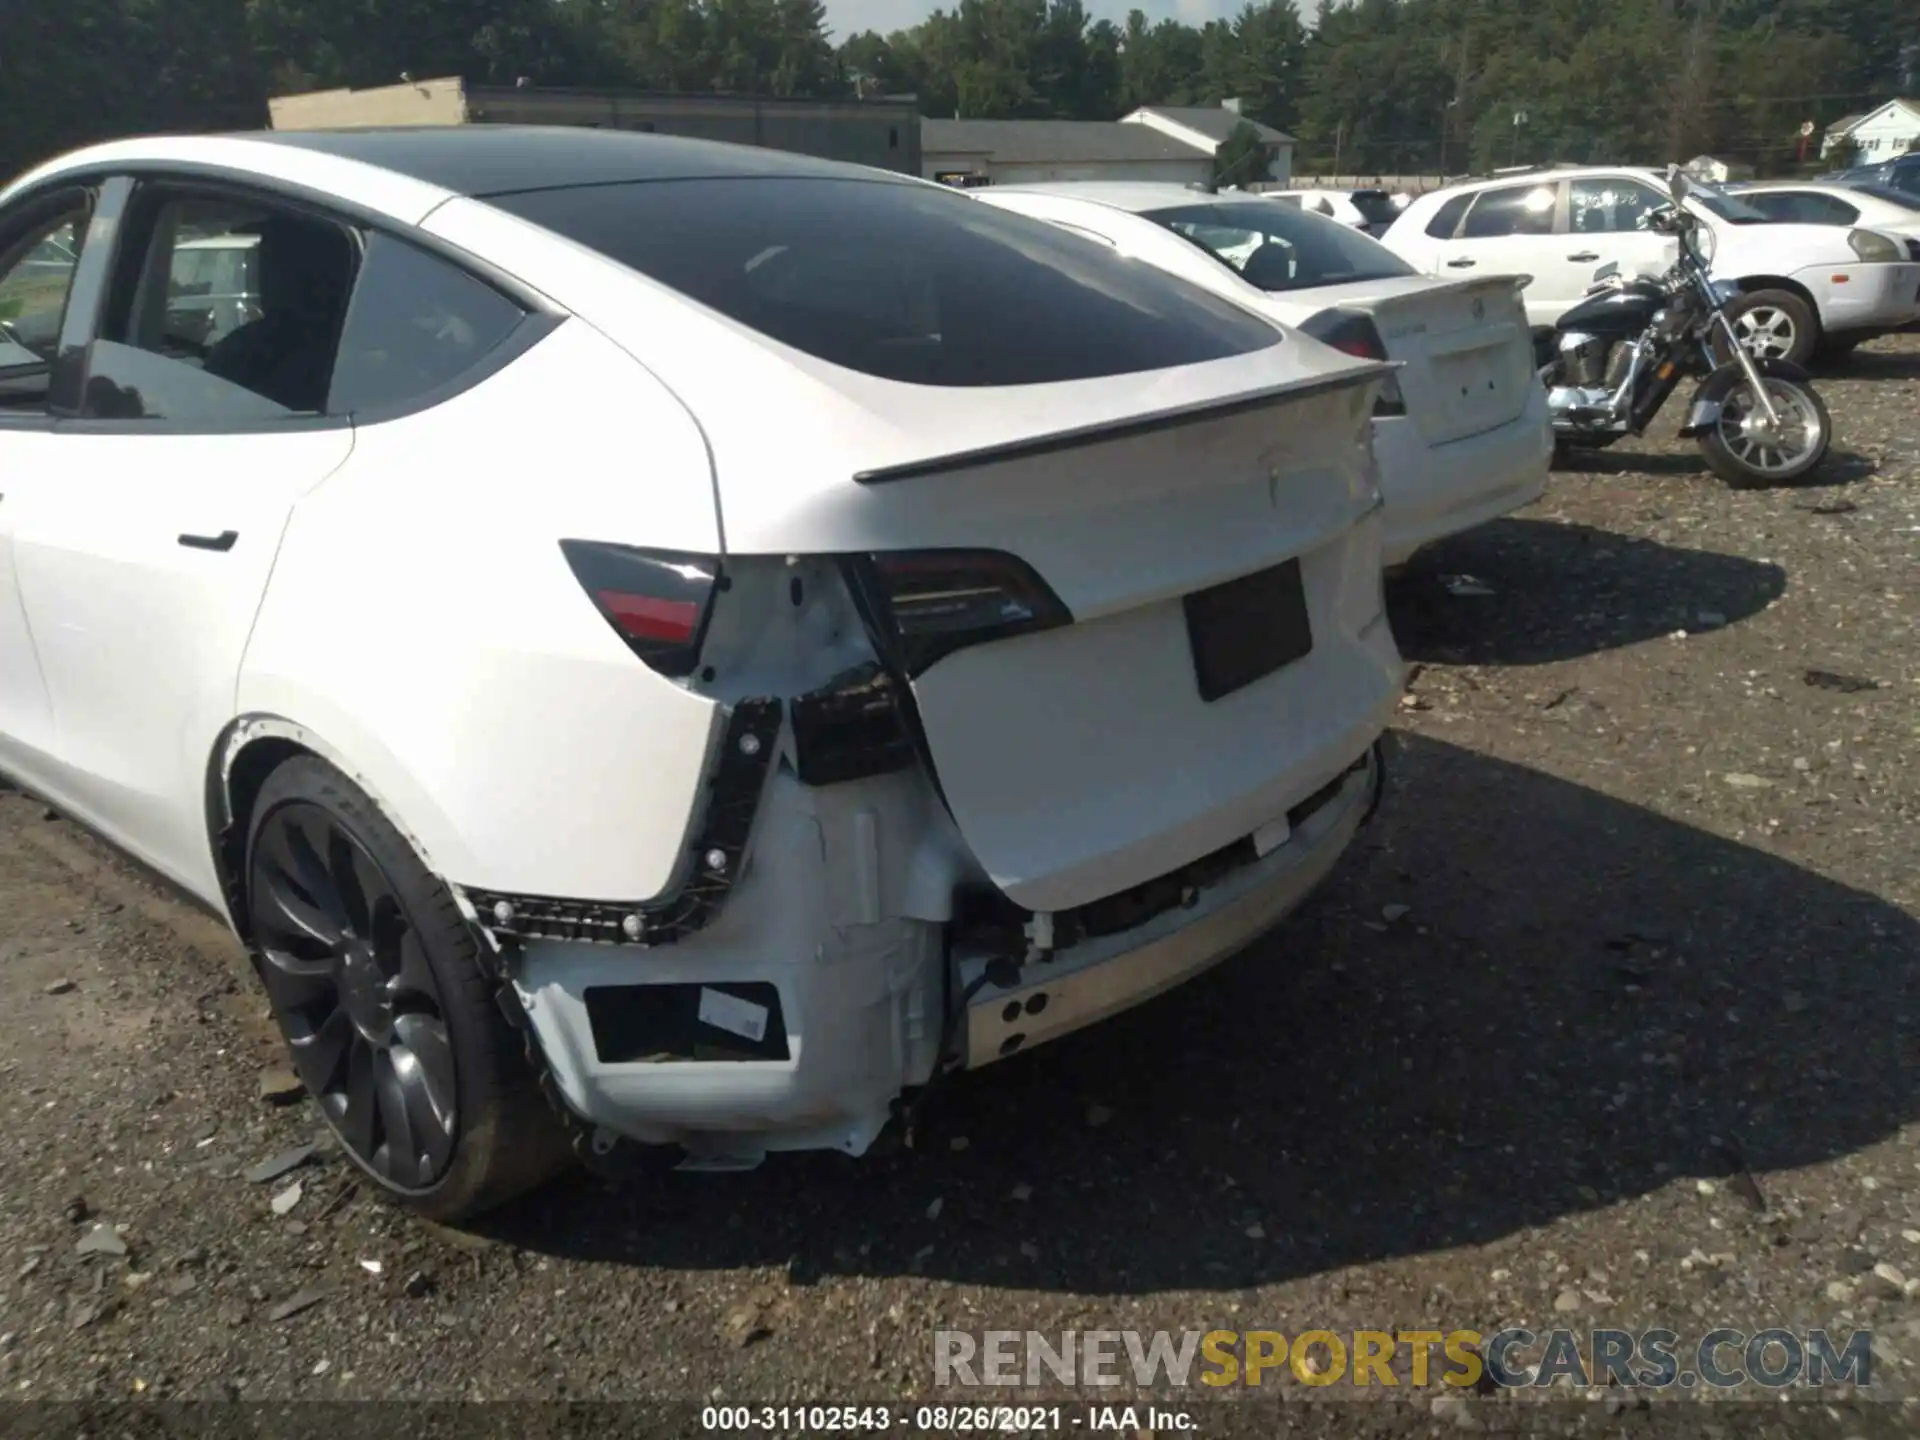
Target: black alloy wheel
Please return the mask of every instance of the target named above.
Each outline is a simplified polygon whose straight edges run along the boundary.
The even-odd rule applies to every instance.
[[[357,835],[327,808],[309,801],[292,800],[275,807],[255,825],[246,894],[258,967],[302,1082],[353,1157],[388,1186],[403,1193],[428,1190],[445,1175],[455,1156],[460,1131],[459,1076],[442,988],[421,937],[396,886]]]

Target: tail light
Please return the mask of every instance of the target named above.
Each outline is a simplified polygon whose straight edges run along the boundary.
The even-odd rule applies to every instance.
[[[1372,317],[1364,312],[1336,307],[1313,315],[1297,327],[1303,333],[1345,354],[1372,361],[1388,362],[1390,357]],[[1397,376],[1390,375],[1383,381],[1373,413],[1377,417],[1405,416],[1405,407]]]
[[[629,547],[581,540],[560,541],[567,563],[600,612],[638,657],[661,675],[677,678],[689,675],[698,667],[700,650],[716,591],[727,588],[719,557]]]
[[[1024,561],[1003,552],[980,550],[928,550],[873,553],[860,561],[861,590],[895,662],[910,676],[919,674],[948,653],[977,644],[1072,623],[1072,615],[1044,581]]]

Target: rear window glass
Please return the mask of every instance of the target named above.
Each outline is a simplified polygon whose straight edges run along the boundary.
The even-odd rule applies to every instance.
[[[763,177],[658,181],[534,191],[489,197],[489,203],[573,239],[779,342],[831,363],[890,380],[938,386],[1011,386],[1076,380],[1192,364],[1257,351],[1279,342],[1277,329],[1188,283],[1117,255],[1111,248],[1038,220],[1000,210],[950,191],[903,183],[808,177]]]
[[[1146,213],[1150,219],[1201,247],[1260,289],[1274,293],[1417,274],[1413,268],[1383,246],[1347,226],[1280,201],[1263,201],[1180,207]]]

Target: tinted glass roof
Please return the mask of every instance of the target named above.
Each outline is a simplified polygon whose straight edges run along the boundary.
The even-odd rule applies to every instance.
[[[802,155],[685,137],[587,128],[467,125],[263,132],[251,137],[368,163],[467,196],[484,196],[521,191],[634,181],[770,175],[881,179],[888,173]]]

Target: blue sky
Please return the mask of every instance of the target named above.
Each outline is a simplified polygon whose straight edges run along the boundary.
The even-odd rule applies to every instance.
[[[946,0],[945,5],[937,7],[933,0],[827,0],[827,18],[836,42],[868,28],[885,34],[913,26],[935,8],[951,8],[958,0]],[[1242,0],[1118,0],[1084,0],[1094,19],[1109,18],[1119,23],[1130,9],[1139,8],[1153,21],[1173,17],[1194,25],[1235,14],[1243,7]]]

